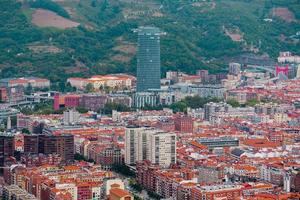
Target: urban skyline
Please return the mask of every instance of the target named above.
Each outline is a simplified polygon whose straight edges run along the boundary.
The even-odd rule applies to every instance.
[[[288,2],[277,0],[252,1],[218,0],[189,1],[75,0],[39,0],[35,1],[1,0],[0,5],[0,30],[1,34],[0,57],[0,199],[7,200],[300,200],[300,53],[299,49],[300,35],[299,1]]]

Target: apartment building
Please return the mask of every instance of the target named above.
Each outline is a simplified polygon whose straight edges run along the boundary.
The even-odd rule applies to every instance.
[[[125,135],[125,163],[129,165],[134,165],[138,161],[149,160],[151,163],[161,165],[159,166],[167,167],[171,164],[176,162],[176,134],[162,131],[157,129],[145,127],[135,127],[127,127]]]

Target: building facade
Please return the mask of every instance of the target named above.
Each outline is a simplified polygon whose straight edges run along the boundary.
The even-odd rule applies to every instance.
[[[137,64],[137,92],[144,92],[150,89],[160,89],[160,34],[161,34],[159,29],[155,27],[141,27],[137,29],[138,35],[138,41]]]
[[[125,135],[125,163],[129,165],[135,165],[137,161],[149,160],[151,163],[159,165],[163,167],[168,167],[171,163],[176,164],[176,134],[172,133],[165,132],[153,128],[139,127],[127,127]]]

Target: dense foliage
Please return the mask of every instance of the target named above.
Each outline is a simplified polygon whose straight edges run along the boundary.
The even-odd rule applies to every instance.
[[[123,104],[114,103],[108,102],[110,103],[106,103],[103,109],[100,110],[100,112],[104,114],[111,115],[113,110],[115,110],[121,112],[126,112],[131,110],[130,108]]]
[[[66,85],[57,82],[64,82],[69,76],[89,76],[93,74],[117,73],[124,72],[135,73],[136,59],[135,52],[137,36],[132,30],[141,25],[155,25],[168,34],[161,37],[161,49],[162,71],[171,70],[179,70],[191,73],[198,69],[208,69],[212,72],[224,71],[229,61],[244,53],[250,53],[251,47],[260,49],[258,54],[267,54],[273,58],[277,56],[279,51],[289,50],[300,55],[300,44],[297,38],[292,38],[300,29],[299,16],[300,11],[299,0],[218,0],[205,2],[188,0],[145,0],[134,3],[126,0],[117,0],[113,1],[101,0],[61,1],[55,3],[50,0],[27,1],[27,4],[18,2],[14,0],[0,0],[0,77],[25,76],[33,75],[50,78],[55,84],[56,89],[65,89]],[[30,21],[36,8],[44,8],[55,12],[60,15],[80,23],[80,27],[70,29],[42,28],[32,25]],[[286,7],[296,16],[295,20],[287,22],[278,17],[272,15],[272,9],[277,7]],[[54,46],[62,50],[56,53],[42,52],[35,52],[28,47],[33,45]],[[239,33],[242,37],[241,41],[233,41],[225,32]],[[272,22],[265,21],[266,18],[273,18]],[[67,10],[72,10],[72,14],[68,14]]]
[[[189,108],[195,109],[198,108],[203,108],[206,103],[213,102],[219,102],[220,100],[221,99],[213,98],[205,98],[197,96],[189,96],[184,99],[178,102],[172,104],[170,107],[173,111],[174,112],[186,112],[188,107]]]

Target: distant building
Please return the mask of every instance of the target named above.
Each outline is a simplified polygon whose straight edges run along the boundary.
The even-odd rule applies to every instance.
[[[8,98],[7,89],[5,87],[1,87],[3,88],[0,88],[0,102],[7,102]]]
[[[241,64],[237,63],[229,63],[229,74],[233,75],[237,75],[240,74],[241,70]]]
[[[153,107],[158,105],[159,103],[159,98],[158,94],[147,92],[137,92],[139,93],[135,93],[133,97],[133,106],[137,108],[141,108],[147,106],[151,106]]]
[[[208,146],[209,149],[212,149],[220,147],[232,147],[239,146],[239,139],[231,137],[220,137],[218,138],[202,138],[198,139],[198,142],[203,145]]]
[[[38,200],[34,195],[30,194],[25,190],[16,185],[10,185],[8,186],[4,186],[3,190],[3,194],[2,199],[5,200]]]
[[[95,111],[99,111],[97,110],[104,108],[105,105],[108,101],[108,96],[104,95],[92,94],[84,94],[80,100],[80,101],[79,105],[89,110]]]
[[[125,187],[124,183],[121,179],[115,178],[111,179],[104,180],[103,191],[103,197],[108,196],[110,194],[110,190],[117,187],[121,189],[125,189]]]
[[[195,94],[200,96],[201,97],[213,97],[223,99],[224,97],[225,92],[225,88],[220,84],[201,84],[199,85],[190,85],[188,89],[190,94]]]
[[[124,105],[128,107],[131,107],[132,105],[132,98],[130,96],[123,94],[109,94],[108,97],[108,103],[120,104]]]
[[[100,109],[104,108],[105,104],[108,103],[113,103],[126,105],[127,107],[131,107],[132,103],[132,99],[128,95],[120,94],[85,94],[80,95],[76,94],[65,94],[67,95],[56,94],[54,97],[54,110],[58,110],[62,108],[72,108],[83,107],[89,110],[96,111]]]
[[[17,115],[20,111],[16,109],[12,108],[8,108],[10,107],[3,105],[5,106],[1,106],[0,104],[0,123],[3,120],[8,118],[9,117],[13,117],[17,116]]]
[[[14,154],[14,136],[9,134],[2,133],[0,136],[0,166],[4,166],[5,162],[5,161],[9,156],[13,156]]]
[[[176,134],[165,132],[155,129],[151,128],[139,127],[129,127],[126,129],[125,140],[125,163],[129,165],[135,165],[137,161],[149,160],[151,163],[161,165],[159,166],[168,167],[171,163],[176,164]]]
[[[80,116],[79,112],[73,109],[69,110],[67,110],[63,112],[63,122],[65,125],[74,124],[78,123],[79,121]]]
[[[74,159],[74,136],[69,134],[64,134],[60,135],[39,135],[39,153],[42,153],[47,155],[50,154],[54,154],[54,153],[58,154],[62,157],[62,161],[67,162],[73,161]]]
[[[134,200],[133,194],[132,196],[128,191],[127,191],[123,189],[120,189],[117,184],[116,185],[112,185],[112,188],[110,189],[109,196],[109,200]]]
[[[39,153],[38,149],[39,141],[39,136],[34,134],[24,134],[23,138],[24,142],[24,153],[27,154],[37,154]]]
[[[50,86],[50,81],[46,79],[39,78],[33,77],[26,77],[22,78],[11,78],[1,79],[0,82],[0,87],[12,87],[21,86],[26,87],[30,86],[33,88],[49,88]]]
[[[208,70],[197,70],[196,74],[200,76],[201,80],[205,80],[204,81],[209,79],[209,74]]]
[[[280,54],[278,58],[278,62],[281,63],[295,63],[300,64],[300,56],[294,55],[293,56],[291,52],[280,52]]]
[[[169,71],[167,72],[166,73],[166,79],[173,81],[171,82],[173,83],[177,83],[178,81],[178,73],[179,75],[178,71]]]
[[[160,80],[161,76],[160,65],[160,37],[161,33],[159,29],[155,27],[141,27],[137,29],[138,35],[138,40],[137,63],[137,92],[145,92],[149,89],[160,89]]]
[[[21,101],[25,100],[25,98],[24,87],[19,85],[15,85],[17,86],[12,86],[7,88],[7,92],[8,100],[9,103],[17,103]]]
[[[224,184],[220,185],[215,185],[201,186],[195,187],[191,189],[191,200],[208,199],[239,199],[242,195],[242,187],[238,185],[235,185]]]
[[[71,84],[71,86],[81,90],[84,90],[85,88],[88,84],[92,84],[93,87],[96,91],[101,90],[99,91],[104,90],[107,88],[115,90],[119,90],[130,89],[133,87],[136,80],[137,79],[133,76],[125,74],[110,74],[106,75],[97,75],[93,76],[90,78],[70,78],[66,81]]]
[[[175,129],[175,130],[183,133],[193,133],[193,118],[185,115],[179,115],[174,119]]]
[[[221,183],[224,177],[224,172],[223,168],[222,168],[215,166],[201,166],[197,169],[199,170],[199,174],[198,181],[199,183],[208,184],[212,184]]]
[[[228,112],[230,105],[226,103],[217,103],[211,102],[204,105],[204,119],[208,121],[210,121],[210,117],[214,115],[216,112],[220,112],[220,111],[224,112]]]

